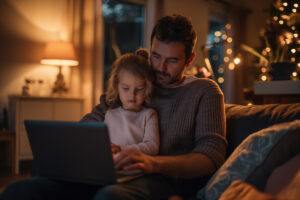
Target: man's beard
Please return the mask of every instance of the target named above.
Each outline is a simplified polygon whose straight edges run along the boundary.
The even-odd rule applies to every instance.
[[[155,83],[156,81],[156,84],[163,86],[167,86],[175,83],[180,81],[182,76],[181,76],[183,72],[184,69],[182,70],[178,73],[175,76],[171,77],[171,74],[165,72],[157,71],[159,70],[154,70],[154,72],[155,76],[154,76],[157,80],[157,75],[160,75],[169,77],[171,79],[165,84],[160,84],[156,79]]]

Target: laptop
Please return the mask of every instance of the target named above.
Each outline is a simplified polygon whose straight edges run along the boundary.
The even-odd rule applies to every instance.
[[[34,159],[33,158],[32,175],[35,176],[44,176],[52,179],[92,184],[105,185],[119,183],[131,180],[142,175],[141,171],[124,172],[120,171],[115,171],[110,144],[110,141],[107,126],[102,122],[70,122],[52,121],[30,120],[26,120],[24,121],[32,151]]]

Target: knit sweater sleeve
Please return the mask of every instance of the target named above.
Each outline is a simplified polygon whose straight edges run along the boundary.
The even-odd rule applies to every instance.
[[[104,100],[105,98],[105,96],[103,95],[101,95],[100,100],[100,104],[99,104],[93,108],[92,112],[85,115],[80,121],[83,122],[103,122],[105,118],[105,111],[107,107],[107,106]]]
[[[226,128],[225,115],[224,100],[223,94],[215,82],[211,81],[206,88],[205,93],[202,97],[199,103],[198,108],[198,112],[196,117],[195,136],[195,147],[192,152],[198,152],[203,154],[209,157],[215,164],[216,168],[220,167],[223,163],[225,159],[227,145],[226,136]]]

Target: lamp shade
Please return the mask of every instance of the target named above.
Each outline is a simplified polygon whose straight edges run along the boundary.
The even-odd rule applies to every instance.
[[[76,56],[74,47],[72,43],[63,41],[57,41],[55,42],[51,42],[47,43],[44,52],[43,57],[41,61],[42,64],[50,65],[63,66],[77,66],[78,62]]]

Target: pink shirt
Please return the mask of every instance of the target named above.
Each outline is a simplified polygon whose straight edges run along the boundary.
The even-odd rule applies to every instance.
[[[120,146],[122,151],[125,150],[136,149],[144,153],[151,155],[156,155],[159,150],[159,136],[158,119],[156,111],[150,108],[142,108],[142,110],[138,112],[131,111],[125,110],[121,107],[119,107],[114,109],[108,110],[105,115],[105,122],[108,127],[111,142],[116,144]]]

